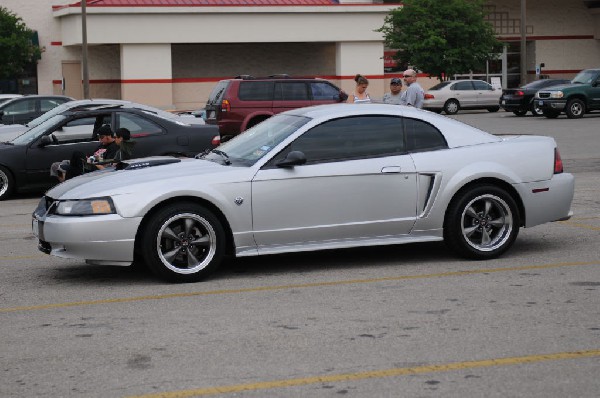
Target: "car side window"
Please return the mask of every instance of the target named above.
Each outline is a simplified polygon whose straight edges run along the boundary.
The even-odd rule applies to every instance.
[[[472,81],[461,81],[463,82],[459,82],[455,83],[452,87],[452,90],[462,90],[460,91],[469,90],[473,90],[473,86],[471,82]]]
[[[472,82],[475,88],[475,90],[492,90],[492,86],[489,84],[485,82],[481,81],[474,81]]]
[[[308,94],[306,84],[303,82],[276,82],[274,90],[273,100],[281,100],[285,101],[296,100],[308,100]]]
[[[147,136],[161,134],[164,132],[162,128],[154,122],[137,115],[133,114],[121,113],[117,113],[117,124],[118,128],[127,128],[130,132],[132,138],[139,138]]]
[[[46,112],[61,104],[65,102],[64,100],[54,99],[44,99],[40,100],[40,106],[41,112],[45,113]]]
[[[298,138],[270,161],[267,167],[275,166],[277,162],[283,159],[291,151],[302,151],[307,159],[307,164],[315,164],[396,155],[405,153],[402,125],[402,119],[398,117],[373,115],[375,116],[359,116],[342,118],[326,122],[311,129]]]
[[[63,125],[52,133],[54,142],[58,144],[63,144],[79,142],[86,142],[96,140],[93,135],[95,126],[97,119],[94,115],[89,117],[85,117],[72,120]]]
[[[314,100],[337,100],[339,96],[339,90],[335,87],[325,82],[313,82],[309,83],[313,101]]]
[[[19,101],[13,104],[8,105],[4,109],[4,115],[17,115],[30,113],[35,111],[35,100],[27,100]]]
[[[420,120],[406,118],[404,121],[404,129],[406,137],[406,147],[409,152],[422,152],[448,148],[446,140],[440,131],[430,124]]]
[[[251,101],[271,101],[273,98],[273,89],[274,85],[272,81],[241,81],[239,84],[239,88],[238,97],[240,100]]]

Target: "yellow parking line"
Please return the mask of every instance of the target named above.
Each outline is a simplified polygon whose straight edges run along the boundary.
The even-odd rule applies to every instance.
[[[144,301],[189,297],[243,293],[284,290],[315,287],[371,283],[390,281],[395,281],[460,276],[512,271],[534,270],[573,266],[583,266],[598,265],[598,262],[567,262],[551,264],[519,266],[515,267],[478,269],[429,274],[411,275],[365,279],[317,282],[302,284],[298,284],[267,286],[250,288],[228,289],[194,292],[153,295],[124,298],[119,298],[100,300],[59,303],[31,306],[26,306],[7,308],[0,308],[0,313],[42,310],[60,308],[95,305]]]
[[[37,254],[36,255],[32,255],[12,256],[0,256],[0,261],[5,260],[10,260],[27,259],[31,259],[49,257],[46,255]]]
[[[368,379],[401,376],[428,373],[444,372],[468,369],[525,364],[541,362],[592,357],[600,356],[600,350],[568,352],[548,354],[493,359],[461,362],[437,365],[432,365],[404,368],[395,368],[354,373],[328,375],[282,380],[202,388],[133,396],[128,398],[181,398],[233,393],[245,391],[252,391],[299,386],[321,383],[343,382]]]
[[[599,231],[600,229],[600,227],[597,227],[585,224],[578,223],[570,221],[562,221],[559,223],[574,227],[589,229]]]

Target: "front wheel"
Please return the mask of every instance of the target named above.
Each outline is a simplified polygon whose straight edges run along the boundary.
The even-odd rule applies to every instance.
[[[460,108],[460,105],[458,101],[454,99],[449,99],[444,105],[444,112],[449,115],[453,115],[457,113]]]
[[[567,117],[571,119],[576,118],[582,118],[586,111],[586,105],[581,99],[575,98],[568,101],[566,106],[566,110],[565,110]]]
[[[460,193],[451,203],[447,212],[444,228],[444,239],[448,246],[458,254],[464,257],[474,259],[488,259],[497,257],[509,249],[514,242],[518,234],[520,225],[520,218],[517,206],[513,198],[503,189],[490,185],[480,185]]]
[[[159,277],[166,280],[176,282],[196,282],[206,277],[218,267],[222,260],[225,250],[225,235],[223,227],[217,218],[204,207],[194,203],[183,202],[167,206],[152,215],[144,229],[141,239],[141,249],[146,264]]]
[[[489,107],[487,108],[488,112],[498,112],[500,108],[499,106],[495,106],[493,107]]]
[[[14,179],[10,171],[4,167],[0,166],[0,200],[5,200],[11,195],[14,190],[14,186],[15,184]]]

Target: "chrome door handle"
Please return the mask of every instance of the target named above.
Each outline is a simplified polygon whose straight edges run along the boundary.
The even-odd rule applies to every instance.
[[[382,173],[400,173],[401,171],[401,167],[399,166],[385,166],[387,167],[383,167],[381,170]]]

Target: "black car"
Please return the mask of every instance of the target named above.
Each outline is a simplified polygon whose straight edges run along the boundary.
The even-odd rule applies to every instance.
[[[74,99],[70,97],[55,95],[28,95],[8,100],[0,104],[0,124],[25,124],[41,115],[57,106]]]
[[[50,168],[53,162],[69,159],[75,150],[91,155],[99,144],[95,133],[102,125],[108,124],[115,130],[123,127],[130,130],[132,140],[135,144],[133,154],[135,158],[158,155],[168,155],[182,157],[192,157],[205,150],[214,147],[218,141],[219,135],[217,126],[189,124],[182,119],[168,119],[150,111],[127,107],[123,105],[106,105],[92,110],[68,111],[58,114],[10,141],[0,144],[0,200],[6,199],[11,193],[29,191],[43,191],[59,181],[50,175]]]
[[[500,106],[507,111],[513,112],[516,116],[524,116],[529,111],[535,116],[542,116],[542,110],[535,106],[533,99],[537,91],[548,87],[570,83],[570,80],[562,79],[542,79],[527,84],[519,88],[503,90],[502,96],[500,98]]]

